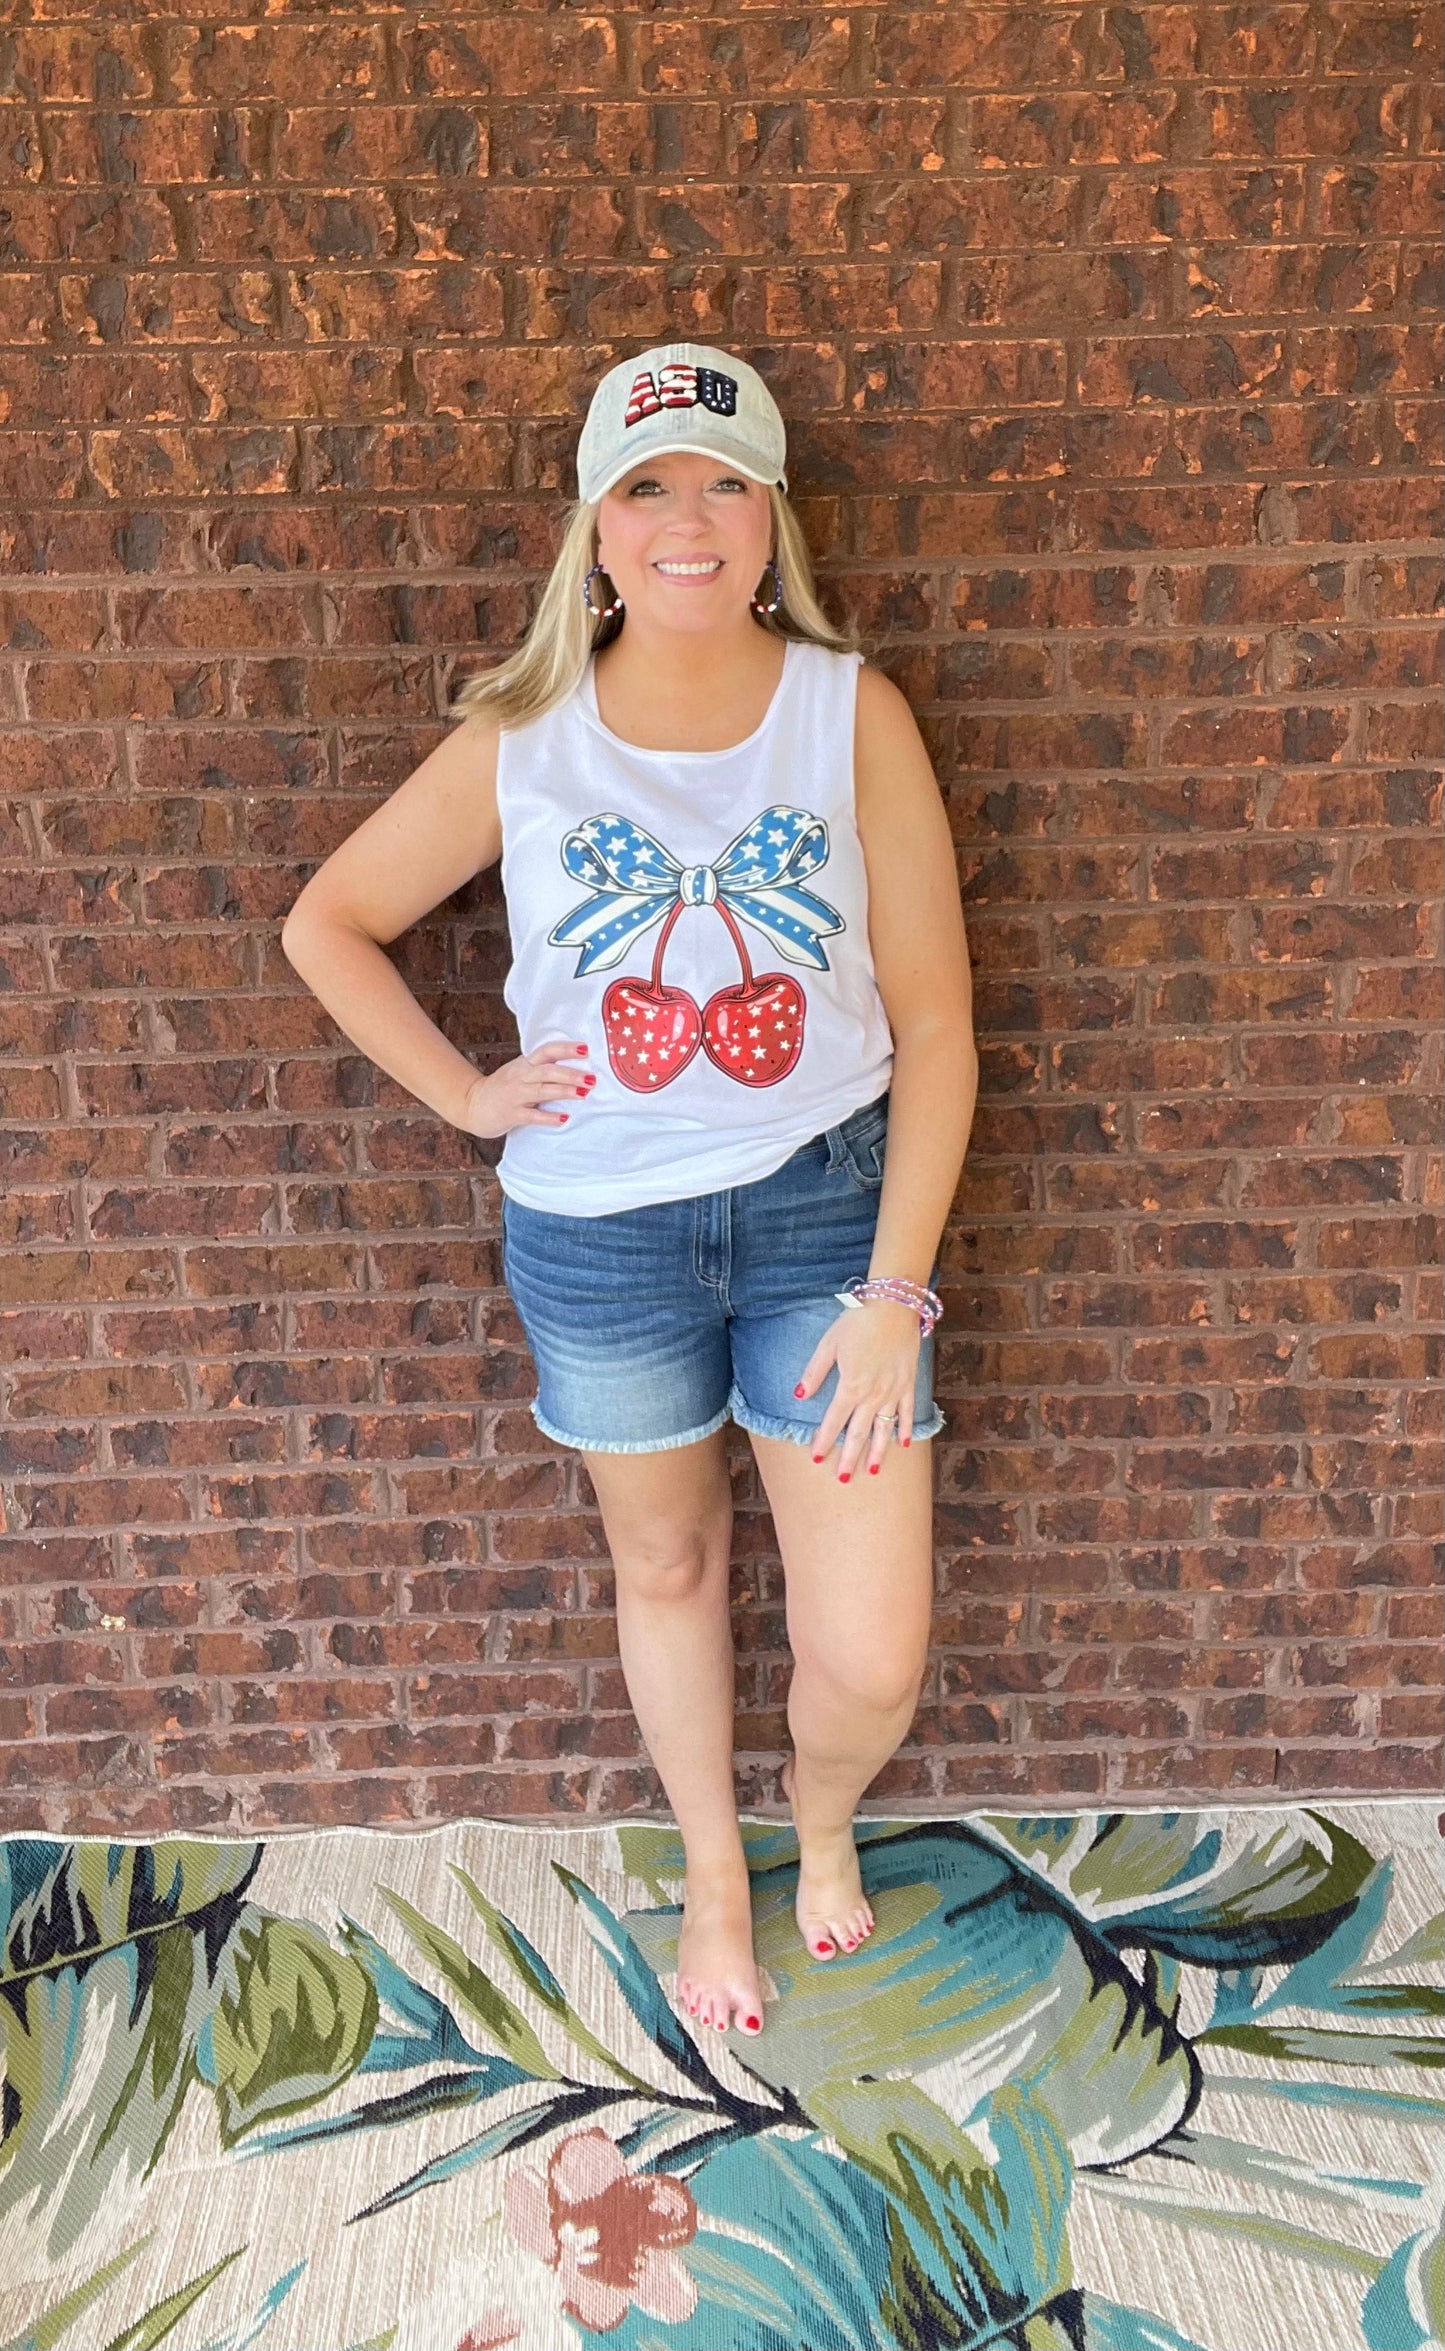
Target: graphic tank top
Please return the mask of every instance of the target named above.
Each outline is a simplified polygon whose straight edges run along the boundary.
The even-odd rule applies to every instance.
[[[761,725],[743,742],[719,751],[648,750],[624,742],[601,721],[591,659],[574,694],[539,718],[499,734],[497,794],[503,844],[500,869],[514,956],[504,987],[525,1054],[550,1041],[585,1041],[596,1082],[586,1098],[555,1103],[573,1113],[565,1126],[523,1125],[508,1132],[497,1168],[502,1191],[526,1206],[580,1217],[726,1189],[773,1173],[801,1144],[884,1092],[892,1073],[893,1041],[874,972],[867,931],[867,876],[854,811],[854,717],[860,656],[789,638],[780,682]]]

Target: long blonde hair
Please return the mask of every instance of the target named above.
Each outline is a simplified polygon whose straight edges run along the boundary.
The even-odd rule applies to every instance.
[[[553,708],[578,687],[591,654],[611,642],[626,624],[623,616],[590,617],[583,603],[582,584],[597,560],[599,502],[576,501],[531,624],[520,646],[496,666],[466,679],[453,698],[446,715],[455,719],[483,713],[505,726],[519,726]],[[842,628],[834,627],[817,602],[810,556],[800,523],[785,494],[774,484],[768,485],[783,592],[777,613],[753,616],[770,634],[807,640],[840,652],[860,650],[859,630],[851,620]]]

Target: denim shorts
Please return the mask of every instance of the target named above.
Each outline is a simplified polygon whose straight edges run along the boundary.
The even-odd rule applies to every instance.
[[[792,1393],[822,1335],[843,1310],[834,1295],[850,1278],[868,1274],[883,1176],[889,1099],[886,1093],[800,1146],[773,1174],[729,1189],[587,1218],[534,1210],[502,1194],[503,1273],[534,1359],[539,1390],[531,1411],[539,1429],[558,1443],[600,1452],[649,1452],[683,1446],[710,1434],[729,1418],[755,1433],[810,1444],[836,1389],[836,1366],[805,1400]],[[934,1341],[929,1333],[920,1344],[911,1433],[915,1440],[934,1436],[945,1425],[932,1394]]]

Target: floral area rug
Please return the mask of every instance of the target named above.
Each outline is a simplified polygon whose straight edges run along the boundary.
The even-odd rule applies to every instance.
[[[246,1840],[0,1840],[0,2346],[9,2351],[560,2351],[1303,2351],[1416,2351],[1445,2342],[1441,1845],[1435,1805],[1389,1801],[1313,1809],[862,1819],[856,1832],[876,1931],[855,1954],[812,1959],[792,1918],[798,1859],[791,1827],[745,1819],[759,1958],[769,1983],[762,2036],[709,2033],[674,2002],[682,1848],[668,1823],[519,1828],[470,1820],[408,1835],[353,1829]]]

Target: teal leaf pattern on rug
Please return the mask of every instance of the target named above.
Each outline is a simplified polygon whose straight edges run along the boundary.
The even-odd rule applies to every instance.
[[[174,2351],[287,2351],[312,2278],[350,2275],[373,2230],[428,2214],[428,2241],[447,2246],[449,2208],[485,2214],[485,2250],[462,2235],[426,2293],[372,2270],[377,2307],[313,2351],[836,2351],[1237,2351],[1243,2342],[1171,2293],[1175,2247],[1231,2245],[1287,2351],[1292,2292],[1315,2297],[1296,2351],[1445,2351],[1445,2106],[1428,2091],[1440,2064],[1445,1912],[1421,1900],[1421,1846],[1393,1851],[1387,1804],[1335,1821],[1324,1809],[859,1822],[860,1869],[877,1924],[858,1952],[817,1963],[796,1932],[797,1850],[790,1828],[745,1821],[758,1957],[773,1989],[761,2037],[694,2030],[668,1991],[680,1922],[681,1844],[669,1825],[627,1821],[610,1830],[480,1831],[490,1867],[449,1865],[447,1908],[373,1878],[366,1904],[299,1917],[265,1903],[265,1841],[0,1840],[0,2227],[33,2285],[21,2310],[0,2281],[0,2351],[129,2351],[170,2340]],[[248,2236],[222,2224],[204,2259],[169,2258],[163,2191],[177,2139],[208,2154],[218,2211],[254,2175]],[[272,2242],[264,2181],[298,2160],[335,2182],[320,2237],[258,2272],[255,2238]],[[508,1897],[507,1835],[574,1841],[610,1841],[610,1901],[587,1871],[557,1857],[525,1923]],[[1117,2278],[1080,2264],[1102,2228],[1135,2249]],[[1332,2295],[1338,2338],[1318,2340],[1319,2294]]]
[[[1368,2351],[1434,2351],[1445,2342],[1445,2161],[1443,2157],[1430,2184],[1428,2225],[1403,2240],[1365,2295],[1361,2316]]]

